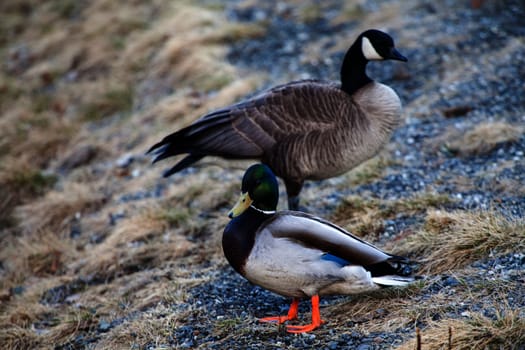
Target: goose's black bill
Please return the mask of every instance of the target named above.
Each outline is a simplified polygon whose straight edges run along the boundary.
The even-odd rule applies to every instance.
[[[394,60],[396,60],[406,62],[409,60],[399,52],[396,48],[392,48],[391,50],[388,58]]]

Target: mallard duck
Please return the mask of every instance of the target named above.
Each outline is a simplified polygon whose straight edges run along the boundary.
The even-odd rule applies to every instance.
[[[223,232],[222,243],[224,254],[229,263],[238,273],[251,282],[278,294],[292,298],[292,303],[287,315],[282,316],[264,317],[260,321],[281,323],[297,318],[299,298],[311,298],[312,310],[312,323],[303,326],[287,325],[287,332],[298,333],[312,331],[322,324],[319,308],[319,296],[333,294],[355,294],[374,290],[390,286],[404,286],[414,281],[408,259],[387,253],[368,243],[330,222],[303,212],[289,211],[276,211],[278,199],[278,184],[275,176],[269,167],[263,164],[256,164],[247,169],[242,181],[241,197],[229,214],[232,219]]]
[[[187,167],[208,155],[223,157],[229,159],[256,159],[268,165],[285,182],[289,209],[298,210],[299,194],[305,180],[320,180],[340,175],[375,155],[389,139],[392,131],[400,123],[401,105],[398,95],[389,87],[374,81],[366,75],[366,64],[372,60],[395,60],[404,61],[408,60],[395,49],[393,40],[389,35],[378,30],[371,29],[360,34],[345,55],[341,69],[341,83],[317,80],[304,80],[292,82],[272,88],[248,100],[209,113],[188,126],[167,136],[148,151],[157,155],[153,162],[179,154],[189,154],[163,174],[166,177]]]

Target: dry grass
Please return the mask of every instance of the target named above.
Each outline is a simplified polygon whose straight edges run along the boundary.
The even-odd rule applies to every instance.
[[[73,269],[82,275],[91,276],[103,280],[111,280],[116,277],[126,275],[149,267],[160,266],[187,254],[193,249],[193,244],[176,232],[168,229],[168,224],[154,208],[138,214],[121,222],[106,238],[102,243],[92,248],[90,254],[97,259],[87,259],[83,263],[74,265]]]
[[[332,25],[336,25],[350,21],[352,21],[362,17],[364,13],[363,7],[360,1],[351,1],[347,2],[344,2],[343,7],[339,14],[331,20]]]
[[[104,194],[89,186],[78,184],[72,184],[63,189],[50,192],[44,197],[29,204],[21,206],[16,209],[16,216],[19,222],[19,227],[25,234],[35,234],[43,230],[48,230],[54,232],[63,232],[75,218],[78,219],[84,214],[91,212],[100,208],[107,199]]]
[[[0,201],[0,228],[14,225],[14,220],[11,216],[12,211],[15,206],[25,202],[30,199],[41,195],[55,183],[57,179],[54,175],[44,173],[28,161],[27,158],[9,158],[4,160],[0,166],[0,186],[3,192],[3,197]]]
[[[4,195],[0,203],[0,227],[12,225],[13,221],[11,214],[14,207],[41,195],[55,183],[58,178],[53,174],[44,172],[45,167],[49,165],[52,159],[60,152],[72,133],[72,127],[70,123],[60,118],[53,118],[32,112],[23,108],[14,107],[3,114],[0,123],[0,186]]]
[[[36,240],[35,237],[23,237],[18,239],[18,249],[20,253],[7,259],[10,262],[9,265],[14,262],[12,270],[14,275],[15,273],[19,279],[22,272],[27,272],[31,275],[42,277],[49,275],[53,275],[62,272],[65,258],[72,253],[72,248],[68,243],[51,232],[42,233]]]
[[[364,295],[354,296],[350,300],[325,307],[321,312],[330,322],[330,328],[343,333],[351,321],[353,329],[366,334],[373,332],[395,332],[401,329],[406,329],[418,324],[424,329],[421,335],[422,349],[448,349],[448,328],[452,327],[452,349],[469,349],[498,348],[497,345],[519,344],[523,343],[524,314],[522,310],[513,310],[504,304],[508,293],[515,293],[520,290],[520,282],[510,282],[506,280],[493,280],[491,284],[481,277],[475,277],[473,282],[470,270],[456,270],[456,278],[462,283],[451,290],[436,290],[436,284],[440,283],[439,279],[424,279],[405,288],[386,289]],[[477,311],[480,304],[484,304],[482,309],[495,310],[495,315],[489,317]],[[402,344],[400,349],[415,349],[416,338]],[[468,338],[476,340],[476,346],[469,347]],[[451,318],[451,314],[463,314],[461,319]],[[462,281],[470,279],[468,283]]]
[[[394,162],[387,152],[383,152],[377,156],[359,165],[354,169],[345,175],[345,186],[355,186],[370,183],[383,177],[385,174],[386,169],[390,166],[394,165]]]
[[[133,104],[133,90],[128,86],[115,86],[109,88],[96,96],[87,105],[83,106],[83,118],[89,121],[95,121],[118,112],[125,113],[129,112],[132,108]]]
[[[0,203],[3,244],[0,249],[2,314],[0,325],[0,347],[9,349],[49,348],[62,344],[77,346],[76,336],[94,334],[101,320],[130,317],[124,324],[101,336],[102,347],[119,348],[156,343],[156,339],[168,339],[174,321],[159,319],[159,312],[174,320],[179,317],[168,304],[185,299],[187,289],[203,281],[181,265],[195,266],[201,263],[223,264],[220,248],[220,233],[228,217],[214,213],[232,203],[231,185],[216,186],[209,181],[223,176],[204,172],[197,180],[171,185],[165,202],[119,199],[122,194],[153,190],[160,180],[157,168],[143,174],[147,160],[139,156],[170,127],[175,128],[214,108],[230,103],[249,93],[260,84],[260,76],[242,74],[224,60],[226,43],[260,35],[266,30],[263,24],[253,25],[229,23],[221,14],[188,1],[169,2],[157,1],[119,4],[101,0],[83,4],[67,0],[55,0],[46,3],[6,1],[0,5],[0,56],[6,66],[0,73],[0,185],[5,194]],[[128,169],[119,168],[114,162],[124,153],[132,154],[135,160]],[[42,298],[70,298],[74,303],[43,306]],[[141,177],[131,176],[139,168]]]
[[[0,259],[3,263],[0,285],[2,300],[14,302],[14,306],[27,304],[27,307],[38,308],[39,292],[48,287],[47,283],[54,283],[55,278],[60,278],[67,273],[67,263],[78,258],[78,253],[71,241],[58,236],[53,232],[45,231],[33,236],[16,237],[4,235],[3,240],[3,248],[0,252]],[[23,296],[19,296],[15,290],[21,290]],[[29,292],[30,288],[35,288],[36,292]],[[11,304],[1,305],[8,307]],[[38,304],[31,306],[33,302]]]
[[[341,325],[345,325],[349,320],[354,323],[353,327],[357,330],[366,333],[378,331],[385,332],[394,331],[412,324],[419,315],[413,311],[414,305],[414,299],[417,299],[417,295],[424,289],[424,282],[417,282],[405,288],[397,288],[385,289],[372,293],[365,294],[352,297],[350,301],[345,301],[341,303],[331,305],[322,311],[334,326]]]
[[[143,348],[151,346],[157,349],[164,349],[165,344],[168,344],[171,336],[171,330],[175,328],[177,319],[180,315],[172,312],[168,306],[160,304],[159,305],[145,312],[141,313],[139,317],[113,329],[106,338],[102,340],[99,344],[101,348],[116,349]]]
[[[521,349],[525,344],[525,317],[522,310],[514,310],[506,307],[501,310],[499,310],[494,318],[487,317],[480,313],[473,313],[466,319],[446,319],[439,322],[434,322],[426,329],[421,334],[421,341],[420,345],[422,349],[517,349]],[[397,349],[404,350],[410,350],[414,349],[415,341],[405,343]]]
[[[65,146],[74,132],[74,125],[70,122],[51,114],[34,113],[26,110],[16,110],[8,112],[2,119],[0,135],[5,146],[5,153],[1,155],[4,159],[15,158],[17,159],[24,158],[31,160],[32,165],[38,167],[45,167]]]
[[[444,141],[438,141],[443,142],[442,146],[449,152],[463,156],[470,156],[488,154],[500,145],[515,142],[522,136],[525,130],[522,126],[510,124],[505,122],[486,122],[476,125],[471,129],[464,132],[454,129],[449,131],[442,137]]]
[[[41,346],[41,339],[32,330],[16,326],[11,327],[0,328],[0,339],[2,339],[2,349],[17,350],[32,349],[37,348]]]
[[[473,212],[457,211],[453,212],[429,211],[424,228],[415,234],[407,238],[405,242],[397,247],[398,253],[407,253],[418,256],[419,261],[423,264],[423,273],[439,273],[465,266],[473,261],[487,257],[491,254],[500,254],[515,251],[523,251],[525,247],[525,223],[520,218],[508,218],[495,211],[485,211]]]
[[[127,349],[134,346],[142,348],[150,344],[167,344],[174,329],[178,323],[184,320],[188,312],[181,311],[173,312],[172,304],[179,304],[185,301],[187,297],[187,289],[205,282],[207,278],[198,278],[193,275],[192,269],[186,270],[182,268],[176,270],[168,269],[139,272],[125,277],[120,281],[115,281],[105,287],[100,285],[99,294],[104,295],[102,289],[111,290],[113,294],[106,302],[107,306],[101,312],[114,313],[113,309],[118,308],[123,315],[133,315],[127,322],[110,330],[107,335],[98,345],[102,348],[118,349],[123,348]],[[85,303],[93,303],[94,301],[81,300]]]
[[[415,195],[412,197],[395,200],[364,199],[358,196],[350,196],[344,199],[335,211],[331,219],[338,224],[346,228],[351,232],[359,236],[374,236],[382,232],[384,228],[383,220],[395,218],[398,215],[413,215],[416,213],[424,212],[430,208],[440,208],[453,202],[453,199],[448,196],[430,192]]]

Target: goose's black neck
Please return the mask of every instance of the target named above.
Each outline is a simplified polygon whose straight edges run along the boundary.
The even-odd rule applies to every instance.
[[[256,234],[263,223],[274,215],[274,212],[267,213],[250,207],[239,216],[232,219],[228,224],[223,232],[222,243],[224,253],[226,258],[230,264],[236,271],[242,275],[244,275],[244,266],[250,254],[255,243]]]
[[[366,75],[366,66],[368,61],[363,55],[361,47],[362,39],[360,38],[350,47],[345,56],[343,62],[341,69],[341,76],[342,90],[351,95],[352,94],[359,89],[373,80]]]

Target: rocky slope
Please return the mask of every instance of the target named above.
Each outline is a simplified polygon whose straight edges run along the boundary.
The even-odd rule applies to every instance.
[[[423,348],[525,348],[525,253],[525,88],[525,4],[518,0],[472,2],[466,1],[328,1],[309,3],[292,1],[162,2],[120,4],[99,0],[88,4],[57,0],[41,6],[30,1],[4,3],[0,54],[4,60],[0,82],[1,150],[0,183],[6,194],[0,202],[0,232],[5,245],[0,250],[0,342],[2,348],[108,349],[229,348],[414,349],[418,327]],[[160,138],[209,111],[276,84],[303,78],[338,79],[339,64],[347,47],[362,30],[374,27],[389,32],[409,62],[370,63],[369,76],[393,87],[403,100],[405,119],[382,154],[342,177],[306,184],[303,194],[304,207],[387,249],[420,261],[419,272],[428,278],[404,290],[387,290],[371,295],[322,298],[321,313],[327,324],[309,334],[291,336],[275,325],[259,324],[256,318],[286,312],[289,301],[248,283],[232,271],[222,256],[220,240],[228,209],[233,203],[246,162],[207,161],[164,180],[160,172],[170,161],[153,166],[143,152]],[[300,307],[300,322],[308,321],[309,305],[305,301]]]

